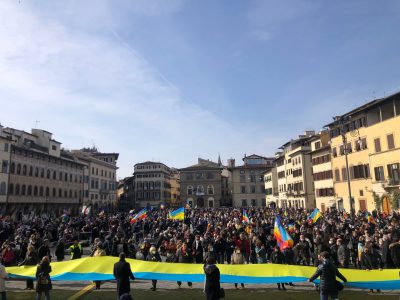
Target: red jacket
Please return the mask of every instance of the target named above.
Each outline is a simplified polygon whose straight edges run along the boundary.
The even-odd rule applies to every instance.
[[[250,253],[250,245],[248,240],[247,239],[241,240],[242,239],[237,239],[236,241],[236,245],[240,250],[242,253],[242,254],[246,254],[249,255]],[[243,246],[244,248],[246,253],[243,253],[242,249]]]

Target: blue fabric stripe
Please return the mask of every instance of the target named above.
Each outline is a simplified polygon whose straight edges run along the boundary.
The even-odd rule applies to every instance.
[[[221,283],[234,283],[257,284],[271,284],[283,282],[305,282],[308,278],[302,277],[287,276],[279,277],[266,277],[244,276],[240,276],[221,274]],[[149,280],[153,279],[165,281],[202,282],[204,281],[204,274],[173,274],[163,273],[141,272],[139,273],[133,273],[137,279],[142,279]],[[100,281],[115,280],[113,274],[89,273],[65,273],[54,276],[51,276],[52,280],[57,281],[87,281],[100,280]],[[366,289],[397,290],[400,289],[400,280],[395,280],[391,281],[379,281],[357,282],[349,282],[344,285],[347,287]],[[10,277],[20,279],[27,278],[36,279],[33,277],[27,277],[10,274]]]

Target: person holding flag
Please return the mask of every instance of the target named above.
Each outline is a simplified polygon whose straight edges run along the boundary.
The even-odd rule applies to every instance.
[[[374,219],[372,215],[367,211],[365,212],[366,218],[369,224],[374,224],[374,225],[376,224]]]
[[[242,220],[243,224],[247,225],[248,224],[250,223],[249,217],[248,216],[246,210],[243,210],[242,216]]]
[[[292,248],[294,243],[292,238],[291,237],[287,232],[282,225],[280,221],[280,217],[278,215],[275,217],[274,232],[274,236],[281,251],[285,250],[287,248]]]

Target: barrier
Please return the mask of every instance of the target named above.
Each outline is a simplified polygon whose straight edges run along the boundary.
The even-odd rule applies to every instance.
[[[314,274],[316,268],[312,267],[292,265],[263,264],[230,265],[222,264],[217,266],[220,270],[222,283],[235,283],[257,284],[287,282],[304,282]],[[106,257],[90,257],[69,261],[51,263],[52,269],[51,276],[52,280],[74,281],[91,280],[113,280],[113,264],[119,260],[115,257],[104,256]],[[131,264],[132,271],[137,279],[154,279],[167,281],[204,282],[203,264],[180,264],[151,262],[129,259],[126,260]],[[400,269],[374,270],[369,271],[350,269],[340,269],[340,272],[347,278],[348,282],[346,286],[357,288],[389,290],[400,289]],[[23,266],[19,267],[11,267],[5,268],[11,278],[35,278],[36,266]]]

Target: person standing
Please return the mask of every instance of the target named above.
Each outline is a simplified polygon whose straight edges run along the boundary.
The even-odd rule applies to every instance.
[[[106,256],[106,252],[103,248],[103,246],[101,242],[99,242],[96,249],[93,254],[93,257],[97,257]],[[96,286],[95,290],[99,290],[101,285],[101,281],[94,281],[94,282]]]
[[[118,297],[120,297],[125,294],[129,294],[130,292],[130,279],[135,280],[135,278],[131,270],[130,264],[125,260],[126,256],[124,252],[121,252],[119,256],[119,262],[115,263],[114,266],[113,274],[117,281],[117,287]]]
[[[0,261],[0,295],[1,293],[2,300],[6,300],[6,294],[5,279],[9,278],[8,277],[8,275],[6,271],[4,266],[3,266]]]
[[[41,260],[41,261],[37,268],[36,273],[37,284],[36,289],[36,296],[35,300],[40,300],[43,292],[45,295],[45,300],[50,300],[50,296],[49,292],[52,288],[51,280],[50,278],[50,274],[52,270],[50,264],[49,258],[45,255]]]
[[[230,260],[231,262],[231,264],[245,264],[245,261],[243,255],[242,255],[240,250],[239,247],[235,247],[235,248]],[[238,288],[238,283],[236,283],[234,284],[236,289]],[[244,288],[244,283],[241,283],[241,287]]]
[[[78,259],[82,258],[83,250],[81,245],[76,239],[73,244],[73,245],[70,246],[71,254],[71,260]]]
[[[29,245],[27,251],[26,256],[24,260],[20,265],[33,266],[37,265],[38,261],[38,257],[35,248],[31,245]],[[27,279],[26,282],[26,289],[28,290],[32,290],[34,287],[33,279]]]
[[[63,261],[65,257],[65,247],[64,240],[62,239],[60,239],[57,244],[55,251],[55,255],[57,260],[57,262]]]
[[[181,248],[178,249],[176,255],[176,259],[178,263],[184,263],[189,264],[193,262],[193,258],[192,258],[190,249],[188,249],[187,243],[183,243],[181,247]],[[178,286],[181,287],[182,282],[181,281],[177,281]],[[188,282],[188,286],[191,287],[192,287],[192,282]]]
[[[220,298],[220,294],[221,290],[220,285],[220,272],[218,268],[215,264],[215,258],[210,256],[207,260],[205,265],[204,265],[205,281],[204,291],[206,295],[206,299],[209,300],[219,300]]]
[[[337,282],[335,277],[338,277],[347,283],[347,279],[339,272],[337,268],[330,259],[330,256],[328,252],[321,252],[319,259],[323,262],[317,268],[316,272],[312,277],[308,279],[308,282],[312,282],[320,276],[320,300],[328,300],[329,296],[333,299],[337,299],[339,291]]]
[[[157,250],[154,246],[151,246],[149,252],[149,253],[146,258],[147,261],[156,262],[161,262],[161,258]],[[152,280],[152,285],[151,289],[152,291],[156,291],[157,281],[158,280]]]

